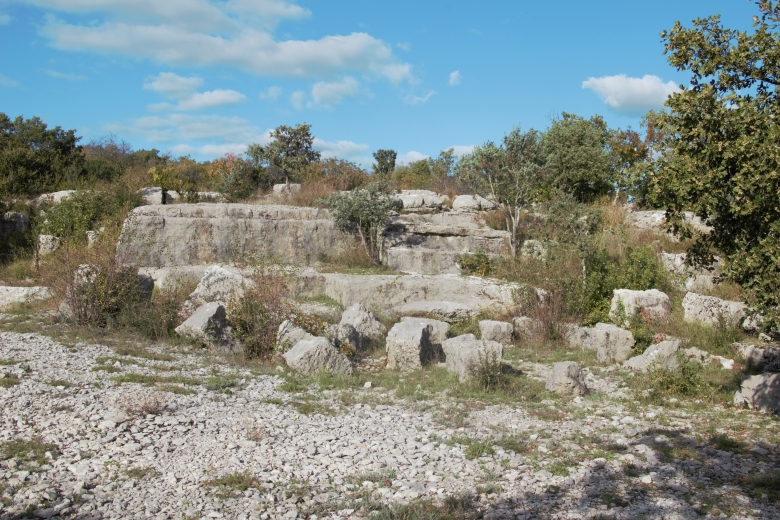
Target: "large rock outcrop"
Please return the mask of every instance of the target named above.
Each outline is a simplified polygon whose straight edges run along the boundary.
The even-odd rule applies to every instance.
[[[706,296],[690,292],[683,298],[684,321],[703,323],[702,324],[717,326],[722,319],[728,326],[737,326],[745,319],[746,315],[747,305],[743,302],[729,301],[710,296]]]
[[[338,351],[327,338],[317,337],[312,339],[299,341],[293,348],[282,355],[289,367],[296,371],[305,375],[316,375],[320,373],[329,373],[347,375],[352,373],[352,368],[348,358]]]
[[[503,347],[500,343],[489,341],[479,340],[472,334],[467,334],[446,340],[441,346],[446,357],[446,367],[449,372],[457,374],[462,382],[471,377],[483,367],[488,369],[493,365],[500,364],[503,354]]]
[[[618,289],[613,291],[613,297],[610,310],[610,319],[616,322],[624,319],[627,325],[630,319],[636,315],[640,315],[644,318],[651,319],[665,319],[670,315],[672,307],[671,301],[668,295],[656,289],[640,291],[625,289]]]
[[[635,340],[631,332],[611,324],[599,323],[594,327],[586,327],[570,326],[565,329],[564,336],[571,346],[597,351],[598,360],[604,362],[621,362],[627,360],[633,353],[633,348],[635,344]]]
[[[387,368],[405,371],[410,371],[419,369],[432,360],[435,354],[430,338],[432,331],[431,325],[417,321],[397,322],[389,332],[386,339],[387,361]]]

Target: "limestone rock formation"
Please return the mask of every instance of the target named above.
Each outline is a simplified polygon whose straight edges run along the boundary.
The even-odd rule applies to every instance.
[[[662,368],[670,370],[675,370],[679,367],[678,354],[680,351],[680,344],[679,340],[668,340],[650,346],[641,355],[633,357],[626,361],[623,365],[626,368],[639,372],[646,372],[653,368]]]
[[[138,193],[147,205],[160,205],[164,204],[163,190],[159,187],[148,187],[144,188],[141,188]]]
[[[340,325],[351,325],[360,335],[369,340],[377,340],[383,337],[387,331],[386,327],[361,303],[356,303],[343,312]]]
[[[617,321],[624,319],[627,325],[632,317],[640,313],[644,318],[656,319],[663,319],[669,316],[671,312],[672,306],[670,298],[664,293],[656,289],[640,291],[624,289],[618,289],[613,291],[613,297],[610,310],[610,319]]]
[[[61,244],[61,240],[57,237],[50,235],[46,235],[42,234],[38,236],[38,256],[41,257],[46,256],[54,252],[59,248]]]
[[[515,336],[521,339],[527,340],[532,339],[539,333],[539,324],[534,319],[524,316],[513,318],[513,327]]]
[[[474,316],[478,313],[475,309],[468,305],[461,303],[445,301],[418,301],[396,307],[394,311],[399,314],[424,314],[432,316],[449,323],[469,318]]]
[[[410,371],[421,368],[430,361],[434,354],[430,339],[432,331],[432,326],[418,321],[406,321],[396,323],[389,332],[386,339],[387,361],[387,369]]]
[[[500,363],[503,355],[503,347],[500,343],[489,341],[479,340],[471,333],[446,340],[442,345],[446,360],[446,367],[449,372],[457,374],[461,381],[468,379],[482,366]]]
[[[443,321],[429,318],[422,318],[406,316],[401,318],[402,322],[412,321],[431,326],[431,331],[429,335],[429,339],[432,345],[440,350],[441,348],[441,344],[447,339],[450,328],[450,324]]]
[[[279,326],[277,334],[277,345],[282,351],[286,351],[292,348],[300,341],[309,340],[315,338],[314,336],[302,328],[297,326],[290,320],[285,320]]]
[[[708,325],[718,325],[722,318],[727,325],[734,326],[738,325],[745,319],[746,315],[747,306],[744,302],[740,302],[724,300],[714,297],[697,294],[689,291],[684,298],[682,304],[684,312],[684,321],[697,322]]]
[[[207,345],[230,351],[237,351],[241,349],[233,342],[230,329],[226,324],[226,311],[222,302],[212,302],[201,305],[184,323],[175,328],[175,332],[181,336],[186,337],[200,341]]]
[[[554,363],[551,373],[546,382],[545,389],[563,395],[581,396],[586,395],[589,391],[585,383],[584,376],[580,367],[576,362],[568,361]]]
[[[291,183],[287,184],[283,183],[281,184],[277,184],[273,186],[273,191],[274,195],[281,196],[289,195],[300,191],[302,185],[295,183]]]
[[[483,340],[494,341],[506,345],[511,344],[514,330],[513,324],[505,322],[489,320],[483,320],[479,322],[480,333]]]
[[[317,337],[312,339],[299,341],[293,348],[286,352],[283,356],[288,366],[294,370],[305,375],[316,375],[320,373],[329,373],[347,375],[352,373],[352,368],[349,361],[327,338]]]
[[[235,295],[240,296],[243,292],[244,287],[251,286],[252,282],[249,278],[245,278],[238,269],[230,267],[225,267],[218,265],[212,265],[207,268],[195,289],[187,298],[187,302],[191,305],[195,307],[199,306],[205,303],[217,301],[227,301]]]
[[[746,405],[750,408],[773,412],[780,412],[780,373],[764,374],[753,375],[742,381],[740,389],[736,392],[733,403],[737,406],[742,406]]]
[[[618,363],[626,360],[633,354],[634,338],[631,332],[611,324],[599,323],[594,327],[590,328],[573,326],[568,327],[565,332],[565,337],[571,346],[596,350],[599,361],[606,362],[614,362]]]
[[[453,202],[452,209],[463,211],[479,211],[492,209],[496,206],[494,203],[478,195],[458,195]]]
[[[394,194],[393,197],[400,202],[403,210],[410,211],[418,211],[433,210],[441,208],[445,198],[444,196],[428,190],[402,190],[400,194]]]

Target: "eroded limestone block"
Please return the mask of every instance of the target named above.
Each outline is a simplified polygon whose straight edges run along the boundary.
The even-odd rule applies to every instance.
[[[288,366],[292,369],[305,375],[314,375],[325,372],[329,373],[347,375],[352,373],[352,368],[348,358],[341,353],[327,338],[316,337],[312,339],[299,341],[293,348],[286,352],[283,356]]]

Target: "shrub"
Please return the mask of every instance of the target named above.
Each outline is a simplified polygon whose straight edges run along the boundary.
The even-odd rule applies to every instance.
[[[490,257],[481,250],[477,250],[476,252],[466,254],[458,255],[456,259],[459,266],[470,274],[484,277],[493,273],[493,267]]]
[[[106,213],[108,202],[104,194],[96,191],[80,191],[61,201],[46,212],[46,219],[39,229],[40,234],[53,235],[63,239],[72,237],[76,242],[86,242],[86,232],[94,229]]]
[[[129,303],[123,310],[118,319],[119,324],[126,328],[134,331],[149,339],[157,341],[176,337],[174,330],[182,320],[180,314],[181,304],[192,291],[193,287],[177,283],[161,289],[155,289],[152,295],[151,301],[138,301]]]
[[[236,295],[229,300],[227,307],[227,321],[245,347],[245,355],[250,358],[269,358],[276,350],[276,337],[279,325],[293,312],[288,299],[288,279],[283,273],[272,270],[265,265],[256,266],[254,272],[249,282],[243,284],[243,296]]]

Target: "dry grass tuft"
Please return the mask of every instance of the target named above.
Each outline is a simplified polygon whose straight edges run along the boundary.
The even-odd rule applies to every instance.
[[[144,392],[137,394],[132,394],[126,395],[117,402],[119,408],[129,416],[134,417],[144,417],[148,415],[158,415],[164,411],[168,406],[167,399],[163,393],[157,391],[153,392]]]

